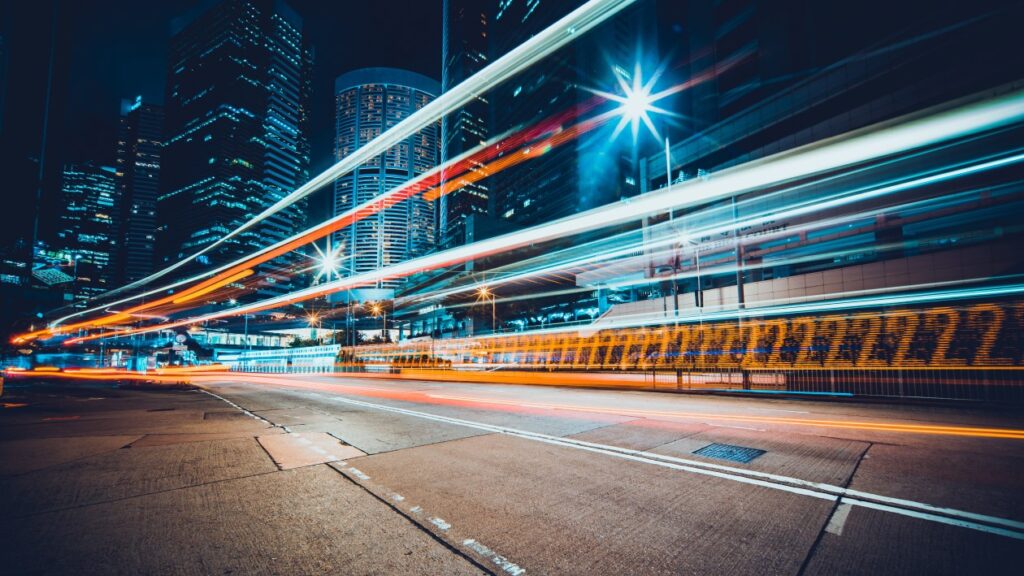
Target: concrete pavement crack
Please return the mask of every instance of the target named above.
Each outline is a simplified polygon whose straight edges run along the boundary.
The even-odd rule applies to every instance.
[[[82,461],[91,458],[107,454],[127,447],[143,438],[147,435],[145,434],[138,436],[133,440],[121,446],[100,452],[86,455],[73,459],[60,462],[39,468],[14,474],[4,475],[0,474],[0,478],[16,478],[35,473],[47,471],[53,468]],[[133,436],[131,435],[105,435],[108,436]],[[81,438],[79,437],[68,437],[71,438]]]
[[[272,471],[264,472],[210,481],[171,488],[126,496],[76,505],[50,509],[12,517],[14,519],[22,519],[27,518],[71,510],[124,501],[155,495],[196,488],[231,481],[257,477],[272,474],[282,473],[281,469]]]
[[[814,541],[808,551],[797,573],[800,576],[804,575],[825,534],[830,521],[842,502],[843,498],[841,495],[835,499]],[[869,441],[866,446],[859,456],[854,466],[846,480],[842,485],[844,489],[848,488],[865,456],[870,449],[875,444]]]

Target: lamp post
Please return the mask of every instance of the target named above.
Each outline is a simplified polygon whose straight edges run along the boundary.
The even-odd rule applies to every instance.
[[[319,284],[322,279],[327,282],[340,278],[344,275],[352,275],[354,271],[351,266],[343,264],[352,258],[353,255],[341,256],[346,247],[345,243],[333,244],[332,237],[328,235],[326,243],[323,249],[314,242],[313,246],[317,254],[313,258],[317,264],[317,272],[313,280],[314,285]],[[355,345],[352,311],[353,300],[351,285],[346,290],[346,313],[345,326],[346,332],[344,346],[350,346]]]
[[[702,329],[703,325],[702,316],[702,311],[704,302],[702,284],[701,272],[699,258],[699,243],[691,238],[687,238],[687,242],[694,246],[694,259],[696,266],[696,272],[697,288],[695,292],[695,296],[696,304],[698,309],[699,323]]]
[[[251,346],[249,342],[248,335],[248,323],[249,315],[244,313],[244,335],[245,345],[247,350],[251,350]]]
[[[670,156],[670,141],[666,131],[666,135],[664,140],[665,144],[665,150],[666,182],[666,187],[672,186],[671,154]],[[669,221],[673,220],[673,211],[669,210]]]
[[[485,300],[490,299],[492,316],[492,323],[491,327],[493,332],[497,332],[496,319],[495,294],[489,290],[487,286],[481,286],[477,292],[479,297]]]
[[[371,311],[375,317],[382,317],[382,328],[381,335],[382,343],[386,338],[386,308],[379,303],[373,303],[371,306]]]
[[[317,329],[319,318],[315,313],[311,313],[308,317],[308,324],[311,330],[310,337],[311,340],[316,340],[317,344],[319,344],[319,335]]]

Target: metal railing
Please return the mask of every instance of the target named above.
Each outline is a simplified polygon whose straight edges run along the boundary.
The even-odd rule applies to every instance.
[[[853,313],[809,315],[780,318],[601,330],[595,333],[563,332],[412,342],[342,348],[340,355],[344,369],[373,371],[422,370],[474,371],[483,382],[487,373],[529,372],[534,381],[546,374],[579,375],[572,382],[585,381],[584,374],[614,374],[623,385],[685,391],[744,392],[754,394],[790,394],[948,399],[1024,403],[1024,302],[1012,301],[952,307],[904,308]]]

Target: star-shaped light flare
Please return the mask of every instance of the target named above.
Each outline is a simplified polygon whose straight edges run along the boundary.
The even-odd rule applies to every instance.
[[[668,110],[655,106],[656,102],[676,92],[676,90],[670,89],[655,93],[653,88],[660,75],[660,70],[644,83],[641,67],[638,62],[634,68],[634,72],[631,79],[627,78],[625,73],[617,67],[613,67],[622,95],[598,90],[590,90],[595,94],[609,100],[620,104],[618,111],[621,117],[611,136],[613,140],[629,125],[635,142],[638,136],[640,123],[644,124],[655,138],[659,138],[657,129],[651,119],[651,113],[672,114]]]

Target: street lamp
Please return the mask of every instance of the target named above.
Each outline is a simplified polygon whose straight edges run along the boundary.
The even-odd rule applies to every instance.
[[[319,317],[314,313],[310,313],[307,318],[311,331],[311,339],[316,339],[319,344],[318,333],[317,335],[316,328],[319,323]]]
[[[491,302],[492,322],[492,332],[497,332],[496,319],[495,298],[495,294],[489,290],[487,286],[482,286],[477,290],[478,298],[486,300],[489,298]]]
[[[313,245],[317,255],[311,257],[316,261],[316,274],[313,280],[314,285],[319,284],[322,279],[327,282],[341,278],[344,272],[352,275],[354,272],[351,266],[346,266],[342,263],[352,259],[351,255],[342,256],[342,252],[345,248],[343,242],[333,246],[332,236],[328,236],[324,249],[315,243]],[[347,296],[345,326],[346,331],[345,338],[345,346],[355,345],[352,311],[353,302],[351,285],[346,290]]]
[[[375,317],[382,316],[382,330],[381,335],[382,341],[386,339],[386,308],[379,303],[371,303],[371,311]]]

